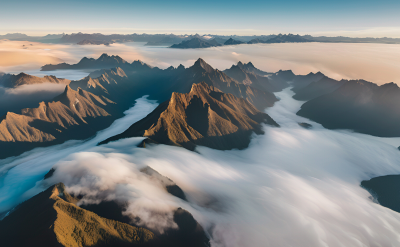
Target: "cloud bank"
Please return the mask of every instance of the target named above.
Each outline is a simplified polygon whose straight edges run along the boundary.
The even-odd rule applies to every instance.
[[[10,111],[11,112],[20,113],[20,110],[24,108],[38,107],[40,101],[48,101],[52,99],[64,91],[65,85],[61,84],[47,83],[41,83],[43,84],[23,85],[16,88],[6,88],[0,87],[0,116],[3,116],[6,112]]]
[[[155,222],[160,222],[160,228],[169,226],[168,211],[179,206],[191,212],[212,238],[212,246],[300,246],[390,246],[398,242],[398,230],[400,226],[400,214],[372,202],[369,193],[359,186],[362,180],[381,175],[400,173],[400,156],[396,147],[390,144],[400,144],[400,138],[378,138],[350,132],[327,130],[318,124],[295,115],[301,103],[291,98],[291,92],[286,90],[278,95],[282,100],[267,111],[282,127],[270,128],[265,125],[265,134],[254,137],[248,149],[242,150],[220,151],[198,146],[198,153],[175,147],[162,145],[150,146],[144,149],[135,147],[142,138],[129,138],[97,147],[93,147],[99,140],[122,130],[154,109],[155,104],[141,99],[125,118],[89,141],[70,142],[62,146],[39,149],[25,156],[4,162],[1,171],[0,198],[3,202],[0,211],[8,209],[24,198],[28,198],[49,185],[39,181],[54,164],[57,168],[52,180],[65,182],[70,192],[87,196],[88,200],[96,201],[114,199],[128,202],[127,215],[140,216],[142,224],[153,226]],[[166,193],[158,184],[138,171],[144,166],[149,166],[176,182],[185,192],[189,202],[185,202]],[[313,125],[311,130],[301,128],[297,122],[307,122]],[[162,217],[154,218],[156,211]]]
[[[166,68],[172,65],[176,67],[180,64],[191,66],[200,56],[213,66],[221,70],[228,68],[238,61],[247,62],[251,61],[256,67],[269,72],[275,72],[281,69],[285,70],[290,69],[297,74],[306,74],[319,71],[335,79],[364,79],[379,84],[391,82],[400,83],[400,45],[396,44],[330,43],[295,43],[273,44],[258,44],[216,47],[204,49],[172,49],[161,47],[144,46],[144,43],[136,42],[120,44],[113,44],[109,46],[99,45],[87,45],[47,44],[17,41],[4,41],[0,42],[0,57],[12,52],[12,55],[7,55],[0,63],[0,71],[16,73],[23,71],[40,76],[50,74],[69,79],[79,79],[70,71],[57,71],[43,72],[39,71],[40,67],[47,63],[57,63],[61,61],[69,63],[76,63],[84,56],[98,58],[103,52],[112,55],[118,55],[130,62],[138,59],[161,68]],[[82,72],[78,77],[85,77],[88,73]]]

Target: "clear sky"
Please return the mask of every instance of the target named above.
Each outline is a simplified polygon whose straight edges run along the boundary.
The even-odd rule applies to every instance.
[[[111,33],[170,33],[183,34],[187,33],[212,34],[233,34],[244,35],[282,33],[290,33],[332,35],[390,37],[400,37],[400,0],[274,0],[203,0],[195,1],[171,0],[167,1],[163,0],[62,0],[0,0],[0,34],[12,32],[21,32],[33,35],[40,35],[50,33],[94,32]]]

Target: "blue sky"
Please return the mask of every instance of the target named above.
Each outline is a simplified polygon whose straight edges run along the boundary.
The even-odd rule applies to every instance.
[[[393,36],[400,37],[400,0],[338,0],[334,1],[314,0],[307,0],[301,1],[293,0],[269,1],[249,0],[245,1],[229,0],[218,1],[214,0],[190,1],[173,0],[169,1],[103,0],[71,0],[67,1],[55,0],[39,0],[35,1],[21,0],[6,1],[0,0],[0,33],[15,32],[22,32],[30,34],[85,32],[120,33],[171,33],[230,34],[247,35],[255,34],[288,33],[339,35],[356,36]]]

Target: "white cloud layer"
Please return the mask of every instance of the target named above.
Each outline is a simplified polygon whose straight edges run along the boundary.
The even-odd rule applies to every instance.
[[[56,63],[61,60],[70,63],[76,63],[85,56],[98,58],[103,52],[112,55],[118,55],[130,62],[138,59],[161,68],[166,68],[172,65],[176,67],[180,64],[191,66],[200,57],[216,68],[223,70],[229,67],[238,61],[247,62],[251,61],[256,67],[269,72],[275,72],[281,69],[285,70],[290,69],[297,74],[306,74],[319,71],[335,79],[364,79],[379,84],[391,82],[400,83],[400,44],[384,44],[310,43],[258,44],[216,47],[204,49],[172,49],[161,47],[144,46],[144,43],[136,42],[120,44],[116,43],[109,46],[99,45],[89,45],[83,46],[77,45],[33,43],[30,47],[31,42],[11,41],[0,41],[0,56],[13,52],[0,62],[0,71],[18,73],[22,71],[39,76],[48,75],[54,75],[69,79],[77,79],[86,76],[89,72],[80,71],[76,72],[60,71],[52,71],[44,72],[39,70],[41,66],[47,63]]]
[[[140,216],[145,224],[154,224],[154,218],[149,216],[155,212],[161,212],[161,218],[155,218],[164,227],[169,223],[167,211],[180,206],[190,211],[212,237],[212,246],[238,247],[243,246],[396,246],[399,242],[400,214],[370,201],[370,194],[359,186],[361,181],[375,176],[400,173],[400,156],[395,144],[400,145],[400,138],[377,138],[345,131],[326,130],[320,125],[295,115],[301,103],[292,99],[289,90],[277,94],[282,100],[267,111],[282,127],[278,128],[265,127],[265,135],[255,136],[247,150],[220,151],[202,147],[197,148],[198,153],[175,147],[161,145],[148,147],[144,149],[135,147],[142,138],[130,138],[98,147],[93,147],[97,141],[119,132],[148,113],[155,105],[142,99],[130,110],[128,115],[90,141],[71,142],[54,147],[40,149],[15,159],[10,159],[1,165],[0,192],[0,212],[38,192],[44,186],[40,181],[35,188],[27,191],[54,165],[58,168],[52,180],[65,182],[71,192],[87,194],[91,200],[105,200],[110,199],[127,200],[130,204],[127,213]],[[173,180],[185,191],[190,204],[169,195],[158,184],[138,171],[147,165]],[[307,122],[313,125],[311,130],[301,128],[296,122]]]

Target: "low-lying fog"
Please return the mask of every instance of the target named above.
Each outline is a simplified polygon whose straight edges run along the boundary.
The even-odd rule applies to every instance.
[[[44,101],[48,101],[52,99],[62,93],[65,89],[65,84],[43,83],[41,84],[23,85],[16,88],[10,88],[0,87],[0,117],[4,115],[7,112],[11,112],[20,113],[22,108],[30,108],[39,106],[39,102]]]
[[[379,84],[391,82],[400,83],[400,44],[366,44],[328,43],[298,43],[242,45],[217,47],[205,49],[173,49],[162,47],[143,46],[146,43],[135,43],[113,44],[109,46],[101,45],[89,45],[47,44],[33,42],[13,41],[2,40],[0,44],[0,71],[16,73],[23,71],[42,76],[46,74],[52,74],[69,79],[79,79],[72,75],[61,71],[45,72],[39,72],[40,67],[47,63],[56,63],[63,61],[70,63],[76,63],[85,56],[98,58],[103,52],[112,55],[118,55],[130,62],[139,59],[152,65],[164,68],[181,64],[189,67],[200,57],[222,71],[238,61],[247,62],[251,61],[256,67],[269,72],[275,72],[281,69],[291,69],[297,74],[306,74],[320,71],[330,77],[337,79],[364,79]],[[82,72],[82,77],[88,73]]]
[[[398,174],[400,170],[400,154],[396,147],[387,143],[400,144],[400,138],[377,138],[345,131],[326,130],[318,124],[295,115],[302,102],[292,99],[290,89],[276,95],[282,100],[266,111],[282,126],[278,128],[265,126],[265,134],[254,137],[248,149],[242,150],[220,151],[198,146],[197,153],[180,148],[162,145],[149,146],[145,149],[134,147],[142,138],[130,138],[98,147],[93,146],[100,140],[122,131],[154,109],[155,103],[140,99],[136,105],[128,111],[127,115],[89,141],[73,141],[54,147],[37,149],[20,157],[1,161],[0,196],[0,212],[8,210],[22,200],[30,197],[52,183],[63,181],[71,192],[89,195],[92,200],[122,200],[130,202],[126,213],[140,216],[145,224],[152,226],[156,223],[161,227],[169,225],[170,219],[168,215],[156,219],[149,217],[150,211],[167,212],[179,206],[190,211],[212,237],[212,246],[296,246],[300,247],[319,246],[390,246],[399,241],[400,214],[372,202],[370,194],[359,186],[362,180],[385,174]],[[165,192],[159,185],[141,174],[138,170],[146,165],[150,166],[179,185],[186,193],[189,203],[173,197]],[[39,181],[54,164],[58,168],[48,183]],[[313,125],[313,129],[303,129],[297,122],[307,122]]]

